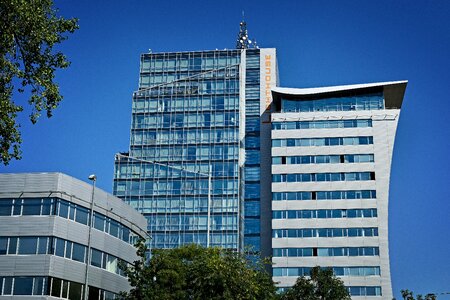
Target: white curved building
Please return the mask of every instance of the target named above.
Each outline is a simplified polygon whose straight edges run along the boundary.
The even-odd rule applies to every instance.
[[[332,267],[336,275],[341,277],[354,299],[392,299],[392,292],[389,263],[388,234],[388,203],[391,162],[396,130],[407,81],[390,82],[304,89],[272,88],[274,111],[271,116],[272,128],[272,241],[274,281],[282,288],[292,286],[298,276],[308,275],[311,266]]]
[[[86,280],[89,286],[88,299],[116,299],[118,292],[129,290],[128,280],[118,266],[120,261],[130,263],[137,259],[136,250],[133,245],[138,236],[144,237],[147,223],[143,216],[119,199],[97,188],[94,192],[92,227],[88,226],[91,213],[92,185],[60,173],[24,173],[22,174],[0,174],[0,299],[83,299]]]

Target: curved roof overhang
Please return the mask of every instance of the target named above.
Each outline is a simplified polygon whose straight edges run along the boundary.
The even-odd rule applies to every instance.
[[[401,108],[402,103],[406,87],[408,80],[396,81],[376,83],[360,84],[336,86],[312,88],[292,88],[276,87],[272,88],[273,103],[277,111],[280,111],[281,98],[295,99],[300,101],[304,100],[321,99],[336,97],[383,92],[385,100],[385,107],[388,109],[397,109]]]

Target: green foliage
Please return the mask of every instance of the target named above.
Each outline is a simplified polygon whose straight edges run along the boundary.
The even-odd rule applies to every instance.
[[[0,161],[6,165],[13,159],[20,159],[20,149],[21,137],[16,115],[24,109],[23,105],[15,103],[12,98],[15,91],[19,93],[30,92],[28,103],[31,107],[30,119],[33,124],[37,121],[42,111],[46,112],[47,117],[51,117],[53,109],[57,107],[62,98],[59,92],[59,86],[54,82],[55,70],[69,67],[69,63],[63,54],[54,50],[54,46],[60,43],[66,39],[66,33],[72,33],[78,28],[76,19],[65,19],[56,15],[57,11],[52,8],[53,0],[0,0]]]
[[[193,244],[174,249],[165,249],[153,250],[151,258],[146,262],[145,255],[146,248],[141,240],[137,245],[139,260],[125,270],[133,289],[128,293],[123,293],[123,299],[152,299],[159,300],[182,299],[243,299],[276,299],[276,289],[270,275],[264,269],[265,262],[255,263],[248,261],[243,254],[216,248],[204,248]]]
[[[420,295],[421,294],[417,295],[417,298],[414,297],[414,293],[411,291],[407,289],[405,290],[401,290],[402,298],[405,300],[436,300],[437,298],[438,297],[434,294],[428,294],[424,296]],[[395,299],[396,298],[392,299],[395,300]]]
[[[347,300],[351,300],[349,294],[342,281],[334,275],[332,269],[323,269],[319,267],[315,267],[311,269],[310,278],[302,277],[304,276],[298,278],[294,286],[281,295],[281,300]]]

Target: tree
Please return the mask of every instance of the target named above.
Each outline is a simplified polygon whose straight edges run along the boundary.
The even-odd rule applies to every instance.
[[[21,155],[20,148],[21,141],[20,126],[16,119],[18,113],[24,111],[24,106],[17,103],[12,99],[14,94],[29,93],[28,103],[31,109],[30,119],[33,124],[37,121],[42,111],[46,112],[47,117],[51,117],[53,111],[62,99],[58,85],[54,82],[55,70],[69,67],[69,63],[62,53],[54,50],[54,46],[67,39],[66,33],[73,33],[78,27],[76,19],[65,19],[56,15],[57,11],[53,7],[53,0],[0,0],[0,161],[6,165],[13,159],[20,159]]]
[[[313,267],[310,272],[310,278],[302,277],[304,276],[298,278],[294,286],[281,295],[281,300],[347,300],[351,300],[350,296],[342,281],[334,275],[333,271],[329,268],[325,269],[318,267]]]
[[[411,291],[407,289],[405,290],[401,290],[402,298],[405,300],[436,300],[437,298],[438,297],[434,294],[430,293],[424,296],[418,294],[416,299],[414,296],[414,293]],[[392,299],[395,300],[395,299],[396,298]]]
[[[205,248],[193,244],[174,249],[161,249],[153,250],[151,257],[147,262],[145,258],[146,248],[142,240],[137,244],[139,260],[135,261],[133,265],[124,269],[132,288],[130,292],[122,294],[123,299],[156,299],[160,300],[179,299],[215,299],[219,300],[238,299],[276,299],[276,288],[270,276],[264,269],[265,262],[250,262],[243,254],[218,248]]]

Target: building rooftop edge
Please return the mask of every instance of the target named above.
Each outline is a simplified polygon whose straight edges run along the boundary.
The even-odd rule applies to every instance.
[[[332,92],[352,90],[357,89],[361,89],[375,87],[382,87],[392,85],[397,85],[406,84],[409,82],[406,80],[399,81],[395,81],[383,82],[360,84],[345,85],[331,86],[320,87],[308,88],[297,88],[279,87],[275,87],[271,90],[276,93],[294,95],[309,95],[327,93]]]
[[[302,97],[323,95],[324,96],[332,96],[336,94],[343,94],[340,92],[357,91],[362,91],[367,90],[367,92],[378,89],[384,93],[386,108],[401,108],[406,87],[408,80],[403,80],[399,81],[393,81],[370,83],[346,85],[330,86],[310,88],[298,88],[274,87],[271,89],[275,103],[280,101],[281,96],[297,96]]]
[[[223,51],[234,51],[253,50],[272,49],[277,49],[273,47],[266,48],[260,47],[260,48],[240,49],[231,48],[219,49],[200,50],[196,50],[176,51],[170,51],[154,52],[148,53],[150,52],[141,53],[141,56],[145,55],[164,54],[170,54],[187,53],[206,52],[213,52],[218,51],[216,52]]]
[[[61,172],[21,172],[17,173],[0,173],[0,198],[15,194],[19,195],[37,193],[61,193],[70,197],[74,197],[83,202],[86,208],[91,201],[92,184]],[[125,219],[135,227],[131,228],[142,236],[146,235],[147,222],[144,216],[135,209],[116,196],[95,186],[95,206],[109,212],[117,220]]]

